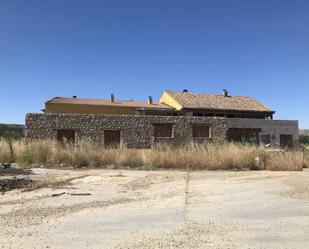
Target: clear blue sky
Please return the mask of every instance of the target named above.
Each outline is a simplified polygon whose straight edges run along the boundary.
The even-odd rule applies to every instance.
[[[107,98],[111,92],[118,98],[124,99],[145,100],[149,94],[157,100],[164,89],[179,90],[186,88],[193,92],[221,93],[222,88],[227,88],[232,95],[250,95],[277,110],[276,119],[299,119],[301,127],[309,129],[309,1],[235,0],[186,0],[99,0],[0,0],[0,123],[23,123],[25,112],[39,112],[44,106],[45,101],[55,96],[69,96],[76,95],[80,97]]]

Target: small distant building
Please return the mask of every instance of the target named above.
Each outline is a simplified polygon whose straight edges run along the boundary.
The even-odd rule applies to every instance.
[[[193,140],[199,142],[211,141],[220,142],[228,141],[245,142],[270,146],[294,148],[298,146],[298,121],[284,120],[273,120],[274,111],[253,98],[245,96],[232,96],[224,89],[222,94],[215,94],[193,93],[186,90],[181,92],[173,91],[164,91],[158,103],[154,102],[151,96],[145,101],[117,100],[113,94],[107,99],[86,99],[73,96],[72,98],[56,97],[46,102],[44,112],[40,114],[30,113],[26,115],[26,124],[25,135],[27,139],[43,139],[48,138],[61,140],[65,139],[74,142],[84,138],[90,138],[105,146],[118,145],[123,144],[130,148],[148,148],[157,142],[179,143],[181,141]]]

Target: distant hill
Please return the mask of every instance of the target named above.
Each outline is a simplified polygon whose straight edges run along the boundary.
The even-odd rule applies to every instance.
[[[309,137],[309,129],[303,129],[299,131],[300,135],[308,135]]]

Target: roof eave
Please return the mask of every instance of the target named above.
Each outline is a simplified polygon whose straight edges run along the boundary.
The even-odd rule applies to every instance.
[[[264,113],[268,113],[273,114],[276,112],[273,110],[263,110],[265,111],[257,110],[247,110],[231,109],[222,109],[208,108],[192,107],[185,107],[181,110],[197,110],[214,111],[224,111],[241,112],[247,112]]]
[[[72,103],[60,102],[62,103],[57,102],[53,102],[54,99],[58,97],[56,97],[52,99],[45,102],[45,104],[48,103],[59,105],[74,105],[91,106],[108,107],[122,107],[136,109],[145,109],[150,110],[148,109],[159,110],[174,110],[174,108],[173,108],[165,107],[167,108],[161,107],[151,106],[147,107],[137,106],[121,104],[117,104],[113,105],[109,104],[104,104],[86,103],[76,103],[70,102]]]
[[[138,107],[135,109],[140,110],[156,110],[171,111],[175,111],[175,108],[167,108],[153,107]]]
[[[61,98],[59,97],[54,97],[50,99],[45,102],[45,104],[48,103],[52,103],[52,101],[58,98]]]

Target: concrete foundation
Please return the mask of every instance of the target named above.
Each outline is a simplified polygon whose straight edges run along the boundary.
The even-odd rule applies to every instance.
[[[293,135],[293,148],[298,147],[299,143],[299,130],[298,121],[288,120],[274,120],[254,119],[232,118],[226,119],[226,124],[227,128],[233,128],[248,129],[246,128],[255,129],[261,129],[259,136],[262,137],[262,135],[270,135],[270,140],[271,146],[280,147],[280,135]]]

